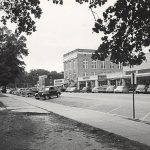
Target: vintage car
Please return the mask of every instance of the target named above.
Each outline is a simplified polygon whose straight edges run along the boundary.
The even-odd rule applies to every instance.
[[[41,90],[37,91],[39,92],[35,94],[35,98],[37,99],[41,99],[40,98],[47,100],[45,99],[49,99],[54,96],[59,97],[61,94],[60,90],[56,87],[52,86],[47,86]]]
[[[149,93],[150,95],[150,84],[147,88],[147,93]]]
[[[34,96],[37,92],[38,94],[38,89],[34,87],[33,88],[29,88],[25,89],[22,93],[22,96],[29,97]]]
[[[147,91],[146,85],[144,85],[140,84],[142,85],[137,85],[135,92],[138,94],[139,93],[146,93]]]
[[[113,85],[111,85],[107,87],[106,92],[109,93],[113,93],[115,88],[115,86]]]
[[[92,89],[92,93],[102,93],[106,92],[107,85],[102,85],[104,86],[99,86],[95,87]]]
[[[116,87],[118,88],[114,89],[114,93],[129,93],[129,88],[126,86],[118,86]]]

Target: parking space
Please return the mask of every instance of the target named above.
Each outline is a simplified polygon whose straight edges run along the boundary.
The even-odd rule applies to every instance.
[[[133,116],[133,97],[132,93],[125,94],[113,93],[73,93],[63,92],[59,98],[53,98],[45,101],[49,102],[58,103],[64,105],[72,106],[75,107],[79,107],[103,112],[108,113],[115,115],[122,116],[128,118],[132,118]],[[135,94],[135,115],[136,119],[139,119],[145,121],[149,121],[150,123],[150,95],[148,94]],[[33,97],[26,97],[29,99],[36,99]],[[43,101],[42,98],[41,101]]]
[[[71,102],[72,106],[75,105],[77,106],[75,107],[83,107],[85,108],[103,112],[125,117],[130,118],[134,117],[133,116],[133,97],[132,93],[128,94],[123,94],[105,93],[63,93],[62,95],[61,102],[59,100],[53,101],[56,102],[63,103],[64,104],[68,102],[68,101]],[[145,121],[150,121],[150,95],[148,94],[135,94],[135,111],[136,119],[139,119]]]

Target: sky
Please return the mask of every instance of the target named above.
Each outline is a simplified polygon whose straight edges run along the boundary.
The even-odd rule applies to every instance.
[[[63,54],[69,52],[78,48],[85,49],[97,49],[100,43],[100,34],[92,33],[92,29],[94,26],[94,18],[87,4],[81,5],[75,2],[75,0],[64,0],[64,5],[54,5],[51,1],[45,0],[41,0],[41,6],[43,13],[41,18],[36,20],[37,31],[33,33],[29,36],[27,36],[27,47],[29,50],[29,55],[23,59],[25,60],[26,66],[25,70],[29,72],[32,69],[44,69],[50,71],[55,71],[59,72],[63,71]],[[100,11],[98,15],[101,15]]]

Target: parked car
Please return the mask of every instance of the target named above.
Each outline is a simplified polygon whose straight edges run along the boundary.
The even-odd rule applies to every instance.
[[[35,98],[38,99],[42,98],[45,99],[49,99],[53,96],[55,96],[59,97],[61,93],[59,89],[58,91],[58,88],[53,86],[48,86],[46,87],[42,90],[35,94]]]
[[[146,85],[144,85],[140,84],[142,85],[137,85],[135,92],[136,90],[136,93],[146,93],[147,91]]]
[[[71,87],[70,90],[70,92],[78,92],[80,91],[76,88],[78,87]]]
[[[115,86],[113,85],[109,86],[108,86],[106,90],[107,93],[113,93],[115,88]]]
[[[37,94],[38,92],[37,88],[26,88],[28,89],[24,89],[22,92],[22,96],[29,97],[34,96],[36,92]]]
[[[117,93],[128,93],[129,92],[129,88],[126,86],[116,86],[118,87],[114,89],[114,92]]]
[[[18,90],[17,88],[14,94],[19,96],[23,94],[22,93],[24,90],[24,88],[19,88]]]
[[[97,86],[99,87],[95,87],[92,89],[92,93],[98,93],[99,92],[99,88],[101,87]]]
[[[147,93],[150,93],[150,84],[147,88]]]
[[[105,93],[108,86],[109,85],[102,85],[101,87],[100,85],[99,92],[100,93]]]
[[[80,91],[84,93],[87,92],[87,93],[92,92],[91,88],[89,87],[82,87],[84,88]]]
[[[66,92],[70,92],[71,88],[72,87],[67,87],[65,91]]]

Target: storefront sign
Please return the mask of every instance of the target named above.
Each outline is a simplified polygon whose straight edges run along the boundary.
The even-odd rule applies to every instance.
[[[90,79],[90,76],[86,76],[88,77],[83,77],[83,80],[87,80]]]

